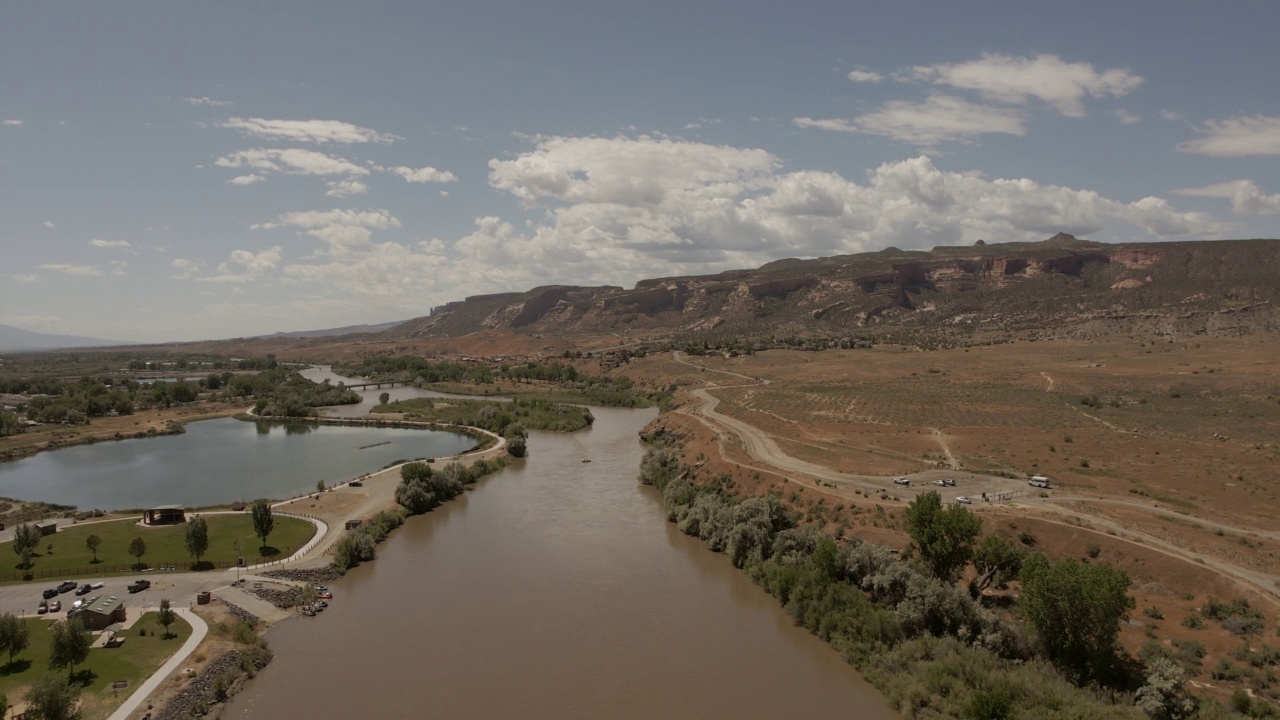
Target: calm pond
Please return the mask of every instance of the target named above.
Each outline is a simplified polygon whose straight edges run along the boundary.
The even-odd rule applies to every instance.
[[[642,449],[637,434],[655,411],[594,408],[595,426],[574,434],[530,433],[530,457],[479,483],[473,490],[431,513],[411,519],[378,549],[378,558],[333,584],[336,597],[324,614],[282,622],[267,634],[276,658],[222,714],[229,718],[782,718],[896,718],[884,699],[830,648],[795,625],[778,604],[726,560],[666,522],[657,493],[636,480]]]
[[[395,460],[453,455],[470,449],[476,441],[460,434],[424,430],[312,425],[303,423],[249,422],[225,418],[188,423],[185,434],[99,443],[45,452],[13,462],[0,463],[0,496],[107,510],[174,504],[197,507],[265,497],[284,499],[312,490],[321,479],[330,485],[384,467]]]

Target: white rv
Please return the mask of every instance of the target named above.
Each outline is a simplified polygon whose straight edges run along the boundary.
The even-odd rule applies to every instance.
[[[1051,488],[1051,482],[1048,477],[1040,475],[1030,477],[1029,483],[1031,486],[1043,488]]]

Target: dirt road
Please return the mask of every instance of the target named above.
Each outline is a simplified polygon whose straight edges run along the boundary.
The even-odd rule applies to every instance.
[[[710,393],[714,389],[749,386],[745,384],[720,386],[709,382],[708,387],[693,390],[691,394],[701,402],[698,406],[680,410],[716,431],[723,452],[723,433],[730,433],[739,438],[747,454],[767,467],[757,468],[780,474],[801,485],[816,489],[821,481],[835,484],[837,489],[857,489],[880,492],[892,487],[892,492],[913,496],[932,487],[923,483],[911,487],[889,486],[890,478],[846,473],[790,456],[783,451],[768,433],[744,421],[726,415],[718,411],[720,400]],[[1258,590],[1271,602],[1280,607],[1280,582],[1273,575],[1256,571],[1217,559],[1142,532],[1118,522],[1063,507],[1062,503],[1072,502],[1114,504],[1153,514],[1168,514],[1169,509],[1134,501],[1081,497],[1040,497],[1027,493],[1005,507],[1013,507],[1035,512],[1039,515],[1058,515],[1085,521],[1104,532],[1108,530],[1117,537],[1177,558],[1203,565],[1251,589]],[[1228,525],[1193,516],[1181,516],[1188,521],[1226,532],[1280,539],[1280,532]],[[689,363],[677,350],[673,354],[676,362],[708,371],[750,380],[752,386],[760,382],[745,375]],[[1007,486],[1010,480],[964,473],[971,480],[990,483],[996,487]],[[959,465],[945,443],[940,429],[933,429],[953,468]],[[970,490],[967,482],[964,491],[972,496],[991,490]],[[938,473],[919,473],[911,477],[925,479]],[[1048,516],[1047,521],[1066,523]]]

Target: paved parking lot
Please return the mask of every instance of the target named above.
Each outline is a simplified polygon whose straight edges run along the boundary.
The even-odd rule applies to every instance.
[[[132,576],[115,576],[107,578],[72,578],[78,584],[104,582],[104,587],[79,597],[72,591],[59,594],[57,598],[62,604],[61,612],[46,615],[55,619],[63,618],[76,599],[113,595],[124,598],[126,609],[158,607],[161,599],[167,598],[173,607],[186,607],[195,603],[195,597],[198,592],[229,585],[236,579],[236,571],[232,569],[198,573],[142,573]],[[44,590],[58,586],[62,579],[49,579],[21,584],[0,586],[0,613],[11,613],[22,616],[34,616]],[[152,587],[135,594],[127,592],[127,586],[140,577],[151,581]]]

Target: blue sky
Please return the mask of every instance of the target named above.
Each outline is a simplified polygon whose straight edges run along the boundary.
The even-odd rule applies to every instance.
[[[406,319],[467,295],[561,283],[632,285],[637,279],[756,266],[771,259],[1049,237],[1060,230],[1107,242],[1280,236],[1280,53],[1274,43],[1280,3],[1064,2],[1045,10],[1024,2],[775,3],[749,2],[527,2],[251,4],[8,3],[0,11],[0,322],[34,330],[140,341],[191,340]]]

